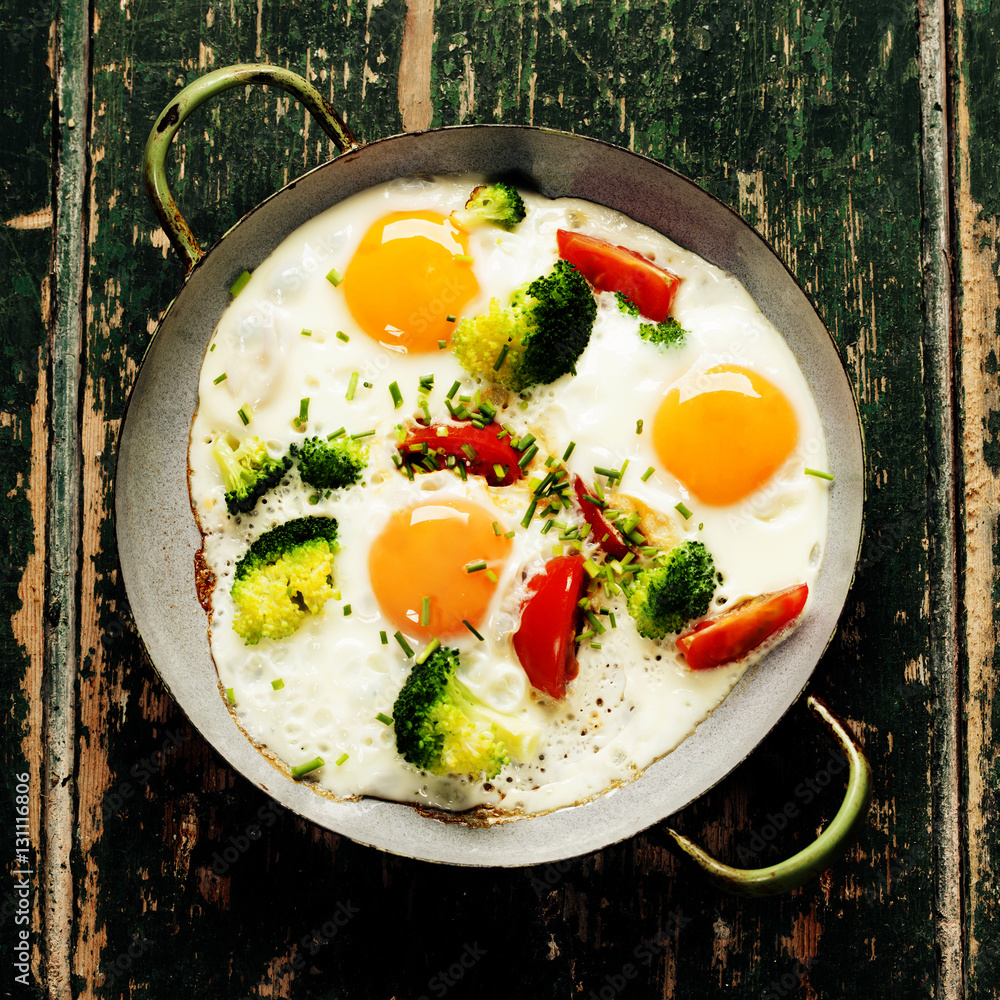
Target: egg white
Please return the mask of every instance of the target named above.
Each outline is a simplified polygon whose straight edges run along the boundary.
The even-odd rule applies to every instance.
[[[344,273],[365,230],[390,211],[460,208],[479,177],[407,178],[356,195],[317,217],[284,241],[258,269],[221,319],[205,357],[190,450],[192,501],[205,537],[204,557],[216,576],[210,636],[222,690],[233,689],[232,711],[249,736],[276,759],[294,765],[321,755],[327,763],[309,779],[336,796],[370,795],[458,810],[484,804],[505,813],[535,813],[582,801],[636,775],[683,740],[723,698],[755,657],[710,671],[690,671],[670,639],[654,643],[637,636],[621,596],[602,599],[619,626],[579,645],[580,674],[559,703],[532,690],[510,646],[527,580],[552,556],[558,533],[541,534],[541,519],[520,527],[529,496],[526,481],[505,490],[443,472],[406,479],[392,464],[398,425],[410,426],[417,412],[419,377],[435,375],[427,403],[435,421],[449,419],[443,396],[456,380],[467,396],[478,387],[447,351],[411,355],[381,347],[359,328],[327,274],[332,267]],[[802,474],[803,466],[825,467],[825,440],[815,404],[786,344],[737,280],[612,209],[573,199],[548,200],[526,193],[527,217],[512,234],[489,226],[471,234],[469,247],[481,292],[464,314],[484,312],[492,295],[505,302],[515,287],[547,271],[557,257],[556,229],[575,228],[642,251],[683,278],[671,313],[690,334],[679,349],[654,346],[637,336],[638,319],[621,314],[612,295],[602,293],[591,341],[571,374],[513,400],[499,418],[517,435],[532,431],[542,448],[533,467],[575,442],[568,468],[592,483],[595,466],[629,468],[619,490],[660,513],[676,537],[704,540],[722,576],[714,608],[799,582],[815,585],[826,537],[828,484]],[[444,640],[461,648],[463,680],[493,708],[523,715],[544,727],[535,759],[513,763],[490,783],[424,775],[396,754],[392,729],[376,717],[389,714],[411,664],[397,643],[368,581],[368,549],[392,512],[436,496],[462,498],[490,509],[503,529],[516,531],[480,643],[471,633]],[[653,418],[668,389],[718,364],[738,364],[764,375],[787,395],[800,425],[798,449],[762,489],[730,508],[702,506],[662,466],[651,439]],[[314,513],[337,518],[341,548],[335,558],[335,586],[341,594],[289,638],[246,646],[232,630],[231,580],[236,563],[254,537],[280,521]],[[219,433],[263,438],[276,458],[306,435],[325,435],[342,427],[352,434],[369,431],[370,462],[361,484],[312,503],[295,470],[249,515],[230,517],[210,444]],[[294,425],[303,398],[309,398],[307,425]],[[388,388],[396,381],[405,403],[397,409]],[[345,399],[353,372],[359,373],[354,399]],[[253,409],[248,427],[237,412],[246,403]],[[682,501],[693,511],[687,520],[674,509]],[[578,514],[566,510],[560,519],[583,524]]]

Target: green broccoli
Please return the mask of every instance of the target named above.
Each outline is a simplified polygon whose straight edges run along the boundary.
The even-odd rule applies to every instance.
[[[455,222],[467,229],[486,224],[492,224],[509,231],[513,229],[524,219],[526,212],[522,198],[514,186],[504,182],[498,182],[493,184],[476,186],[472,191],[464,209],[454,211],[451,216]]]
[[[393,712],[397,749],[407,762],[420,769],[438,775],[457,774],[492,778],[510,761],[511,753],[516,759],[529,760],[536,752],[540,734],[539,725],[491,709],[478,700],[456,675],[459,664],[459,650],[439,646],[427,658],[418,657],[395,703]]]
[[[524,285],[514,293],[509,308],[503,309],[494,297],[488,314],[461,321],[452,338],[452,346],[458,360],[471,374],[518,392],[537,384],[549,383],[574,369],[576,361],[588,344],[596,313],[596,304],[588,282],[575,267],[560,258],[549,273]]]
[[[358,482],[368,461],[368,449],[357,440],[347,437],[342,437],[331,440],[318,437],[311,437],[291,446],[291,454],[298,460],[299,472],[303,482],[319,490],[344,488]]]
[[[648,342],[666,347],[681,346],[687,336],[687,332],[672,316],[656,324],[648,323],[642,323],[639,327],[639,335]]]
[[[688,333],[673,317],[668,317],[657,324],[646,322],[640,324],[638,331],[641,337],[648,342],[667,347],[680,346],[684,341]],[[638,307],[623,293],[619,291],[615,294],[620,311],[627,315],[634,317],[640,317]]]
[[[248,644],[255,644],[262,638],[281,639],[295,632],[309,613],[316,614],[334,593],[332,584],[333,556],[337,549],[337,521],[332,518],[311,516],[295,519],[275,526],[258,537],[237,564],[231,594],[237,610],[232,627]]]
[[[278,484],[292,463],[287,457],[279,460],[271,459],[263,441],[256,437],[248,437],[241,442],[230,434],[221,434],[213,444],[212,452],[220,470],[225,488],[225,501],[230,514],[245,513],[253,510],[259,498]]]
[[[635,584],[628,597],[628,610],[636,622],[637,631],[645,638],[658,639],[669,633],[679,632],[688,621],[706,613],[715,590],[715,569],[712,557],[705,545],[698,541],[684,541],[659,558],[657,563],[640,571],[635,578]]]

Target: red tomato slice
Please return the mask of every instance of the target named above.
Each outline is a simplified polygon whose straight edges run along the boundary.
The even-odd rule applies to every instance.
[[[424,456],[421,447],[426,442],[430,456],[440,458],[439,467],[445,467],[444,457],[451,455],[463,463],[471,474],[484,476],[490,486],[506,486],[522,478],[523,473],[517,464],[522,455],[511,446],[509,436],[501,440],[496,437],[500,427],[493,425],[482,428],[466,425],[433,424],[411,429],[404,441],[397,446],[405,461],[418,464]],[[497,475],[494,465],[503,466],[506,471],[502,478]],[[475,456],[471,459],[465,447],[471,448]]]
[[[804,608],[808,594],[808,585],[803,583],[781,591],[759,596],[715,618],[703,621],[693,631],[677,638],[677,646],[685,655],[689,666],[696,670],[713,668],[740,659],[799,616]]]
[[[575,638],[580,611],[578,605],[585,578],[583,556],[576,554],[552,558],[546,564],[544,570],[529,581],[530,595],[522,606],[520,624],[513,636],[514,649],[532,685],[558,699],[565,695],[567,682],[577,676],[578,668],[575,652]]]
[[[595,288],[601,291],[621,292],[633,302],[643,316],[655,322],[663,321],[668,315],[681,280],[679,276],[657,266],[639,253],[578,232],[559,229],[557,233],[559,255],[580,270]]]
[[[574,476],[574,485],[577,501],[585,519],[591,526],[591,538],[595,540],[606,554],[611,558],[620,560],[627,555],[629,548],[618,529],[606,518],[601,507],[596,503],[584,498],[588,497],[597,502],[597,496],[590,491],[579,476]]]

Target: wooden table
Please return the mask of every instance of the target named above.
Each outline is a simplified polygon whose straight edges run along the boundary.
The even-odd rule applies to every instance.
[[[12,878],[0,894],[0,944],[8,996],[417,998],[421,996],[950,998],[998,996],[997,772],[993,739],[1000,396],[996,339],[1000,192],[996,5],[937,0],[824,3],[625,0],[474,4],[457,0],[330,0],[44,3],[15,0],[0,15],[7,98],[2,123],[3,412],[0,421],[3,688],[8,708],[3,744],[4,857],[13,860],[18,775],[30,784],[30,987],[13,980],[18,897]],[[668,851],[657,829],[588,857],[535,870],[459,870],[382,855],[276,811],[190,728],[145,661],[119,580],[111,506],[116,437],[142,352],[182,276],[141,190],[140,159],[151,121],[177,88],[212,67],[257,59],[290,67],[315,79],[365,140],[438,125],[496,121],[548,125],[626,146],[678,169],[733,206],[767,237],[813,298],[836,339],[859,397],[868,443],[867,531],[861,566],[837,636],[812,682],[862,738],[875,770],[874,806],[852,852],[817,883],[784,898],[756,901],[723,896]],[[190,120],[176,144],[176,192],[196,232],[213,238],[278,186],[332,154],[283,93],[240,89]],[[822,770],[828,751],[798,707],[739,770],[674,821],[724,859],[764,864],[800,848],[835,811],[843,788],[833,783],[806,807],[799,785]],[[761,833],[789,800],[803,804],[801,817],[773,837]],[[273,819],[258,841],[245,833],[262,814]]]

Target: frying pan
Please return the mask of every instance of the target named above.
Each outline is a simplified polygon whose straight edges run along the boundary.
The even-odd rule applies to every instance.
[[[600,141],[538,127],[501,125],[453,127],[400,135],[360,146],[315,87],[278,66],[237,65],[212,72],[181,91],[158,118],[145,150],[144,175],[151,202],[187,271],[182,287],[158,326],[132,391],[118,454],[115,505],[121,570],[138,631],[166,688],[207,740],[247,779],[299,815],[357,841],[409,857],[454,864],[512,866],[550,862],[600,849],[667,818],[717,783],[755,748],[801,694],[833,634],[853,577],[862,531],[863,443],[854,396],[834,343],[807,296],[763,239],[726,206],[679,174],[647,158]],[[788,342],[813,393],[827,434],[834,483],[830,492],[828,543],[810,614],[784,643],[748,671],[722,704],[675,750],[650,766],[639,779],[580,805],[515,821],[475,826],[429,816],[408,805],[371,799],[335,802],[274,765],[243,735],[224,704],[208,643],[206,618],[195,587],[195,556],[202,542],[187,493],[187,448],[204,352],[238,275],[259,265],[296,227],[355,192],[402,176],[456,171],[527,175],[543,196],[574,196],[609,206],[662,233],[737,277]],[[165,159],[170,142],[191,110],[225,90],[250,83],[278,86],[304,103],[343,154],[298,178],[250,212],[205,254],[178,209],[166,182]],[[844,846],[868,804],[869,765],[845,727],[817,699],[808,701],[843,749],[849,764],[848,793],[835,819],[807,850],[774,868],[744,872],[721,865],[677,833],[671,835],[711,876],[728,887],[759,894],[783,890],[824,869]]]

